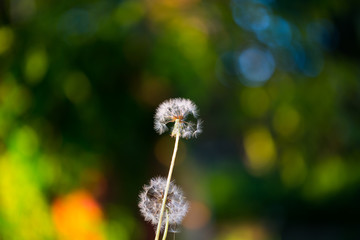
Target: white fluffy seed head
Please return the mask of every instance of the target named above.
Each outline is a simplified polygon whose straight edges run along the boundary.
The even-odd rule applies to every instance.
[[[145,220],[149,222],[156,228],[159,221],[159,217],[165,189],[166,185],[166,179],[161,177],[152,178],[149,185],[145,185],[142,192],[139,195],[140,200],[138,205],[140,209],[141,214],[144,216]],[[176,226],[180,224],[185,216],[188,210],[189,205],[182,193],[181,189],[172,182],[171,181],[169,188],[165,208],[168,212],[169,216],[169,231],[176,231]],[[166,218],[165,213],[162,220],[161,230],[163,230],[165,226]]]
[[[155,130],[160,134],[165,133],[168,129],[167,124],[174,123],[174,125],[171,130],[171,135],[173,136],[179,133],[181,137],[186,138],[196,137],[202,132],[201,125],[201,120],[198,119],[198,111],[197,106],[189,99],[178,98],[167,100],[160,104],[156,111],[154,119],[155,120],[154,125]],[[190,116],[195,120],[195,122],[191,121]]]

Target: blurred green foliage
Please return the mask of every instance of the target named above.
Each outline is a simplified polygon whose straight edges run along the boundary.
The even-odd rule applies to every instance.
[[[28,240],[33,239],[95,239],[153,239],[153,228],[143,221],[137,209],[138,193],[145,182],[158,174],[166,175],[173,141],[169,136],[158,137],[153,130],[153,115],[158,104],[170,97],[188,97],[198,105],[205,124],[204,132],[197,140],[181,141],[175,176],[177,183],[182,186],[192,205],[182,231],[176,239],[262,240],[274,239],[355,239],[359,232],[360,136],[360,87],[359,80],[360,38],[359,5],[357,1],[314,1],[248,0],[218,1],[184,0],[110,0],[106,1],[88,0],[74,1],[0,0],[0,239]]]

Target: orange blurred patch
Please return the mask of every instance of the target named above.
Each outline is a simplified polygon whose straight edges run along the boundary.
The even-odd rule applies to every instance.
[[[103,222],[103,214],[99,205],[93,197],[87,192],[83,190],[78,190],[60,198],[56,199],[52,205],[52,217],[60,240],[104,240],[105,238],[102,230]]]

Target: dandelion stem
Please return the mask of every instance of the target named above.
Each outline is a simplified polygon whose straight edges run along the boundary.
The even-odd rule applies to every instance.
[[[171,180],[171,178],[173,170],[175,163],[176,154],[177,152],[180,135],[180,133],[178,130],[176,133],[176,139],[170,167],[168,175],[167,182],[162,203],[159,220],[156,233],[155,240],[159,240],[160,233],[162,222],[163,215],[166,203],[167,196]],[[175,122],[174,129],[178,126],[179,122],[179,120],[176,120]]]
[[[166,221],[165,230],[163,235],[163,239],[161,240],[166,240],[168,230],[169,222],[169,217],[168,210],[166,210]]]

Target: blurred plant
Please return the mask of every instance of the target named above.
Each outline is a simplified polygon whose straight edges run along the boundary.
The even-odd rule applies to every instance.
[[[145,191],[140,194],[140,200],[139,207],[146,220],[150,221],[155,225],[157,225],[155,240],[159,240],[160,232],[165,226],[163,238],[165,240],[169,224],[178,224],[181,222],[187,211],[188,205],[183,199],[181,191],[175,186],[171,185],[171,178],[175,162],[180,137],[187,138],[195,137],[202,132],[201,125],[202,121],[198,119],[198,111],[196,105],[188,99],[177,98],[168,100],[159,105],[156,111],[154,128],[160,135],[169,129],[166,124],[173,123],[171,130],[171,136],[176,138],[173,154],[167,180],[165,186],[165,179],[159,178],[151,180],[150,186],[144,186]],[[166,212],[166,222],[164,227],[162,221],[162,220],[166,206],[167,207]],[[150,195],[153,195],[151,199],[146,198],[150,190]],[[192,121],[191,117],[195,119],[196,123]],[[158,217],[152,215],[157,213]],[[167,200],[168,194],[169,196],[168,202]],[[160,201],[162,201],[160,209]]]

